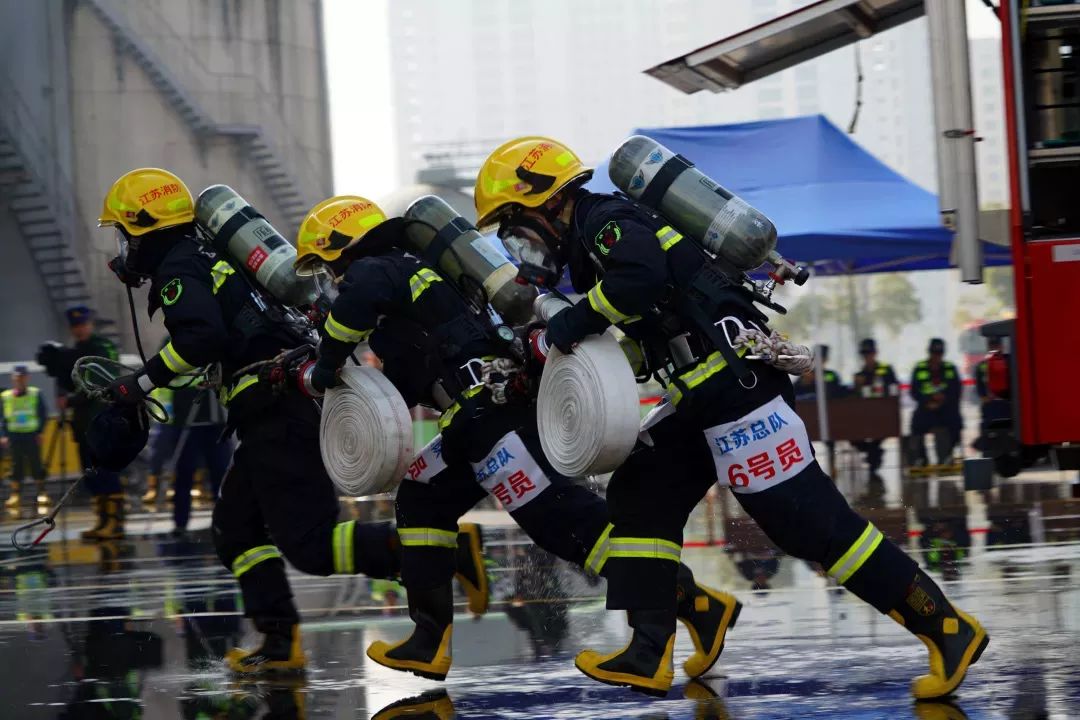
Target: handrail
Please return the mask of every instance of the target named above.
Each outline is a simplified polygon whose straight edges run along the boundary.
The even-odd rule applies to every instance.
[[[107,257],[92,241],[81,219],[73,183],[61,164],[57,154],[38,130],[41,126],[7,74],[0,76],[0,120],[26,167],[31,179],[39,184],[48,201],[61,235],[72,252],[72,263],[90,294],[94,296],[94,286],[80,255]]]
[[[192,48],[189,39],[179,34],[168,18],[151,2],[144,0],[91,0],[103,9],[134,38],[153,38],[152,48],[140,48],[143,52],[152,57],[156,56],[170,80],[181,91],[195,94],[205,106],[207,94],[225,110],[215,113],[194,103],[195,107],[215,125],[231,125],[246,124],[259,126],[266,144],[286,156],[281,159],[295,172],[297,162],[301,167],[297,183],[300,188],[321,187],[324,174],[319,172],[294,129],[284,120],[279,109],[270,101],[275,95],[267,90],[258,76],[248,74],[224,73],[212,70]],[[242,117],[235,117],[234,108],[246,104]],[[182,83],[177,77],[185,78]]]

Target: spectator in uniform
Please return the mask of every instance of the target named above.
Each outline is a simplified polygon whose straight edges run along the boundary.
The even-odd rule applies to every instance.
[[[953,363],[944,360],[945,344],[941,338],[932,338],[928,348],[929,358],[917,362],[912,375],[910,393],[916,404],[911,423],[912,466],[924,466],[928,464],[924,435],[932,432],[934,436],[937,465],[949,465],[962,428],[962,419],[960,411],[961,383],[960,374]]]
[[[30,377],[26,365],[15,365],[12,376],[13,387],[0,393],[2,404],[2,415],[0,419],[0,445],[11,453],[12,465],[11,494],[5,505],[9,510],[16,510],[20,507],[22,482],[28,469],[37,482],[37,499],[40,506],[46,506],[51,502],[45,488],[46,473],[41,460],[42,433],[47,417],[43,394],[40,389],[29,384]]]
[[[863,398],[880,398],[892,393],[899,384],[894,368],[890,365],[879,361],[876,343],[873,338],[864,338],[859,345],[859,353],[862,359],[862,367],[855,374],[853,380],[854,391]],[[871,438],[853,443],[855,447],[864,453],[871,474],[867,494],[872,498],[880,499],[884,494],[883,481],[879,474],[883,459],[882,438]]]

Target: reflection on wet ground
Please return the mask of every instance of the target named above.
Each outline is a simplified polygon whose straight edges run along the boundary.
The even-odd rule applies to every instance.
[[[150,536],[128,543],[91,546],[58,542],[30,555],[0,555],[0,718],[39,720],[66,718],[168,719],[175,718],[427,718],[648,718],[737,720],[763,718],[918,718],[923,720],[1080,718],[1080,544],[999,548],[970,555],[947,590],[957,604],[979,615],[992,635],[991,645],[958,693],[954,704],[913,704],[907,691],[911,678],[925,672],[925,651],[897,626],[833,586],[803,562],[771,558],[751,566],[717,548],[689,549],[685,556],[704,582],[736,591],[747,605],[711,678],[691,683],[677,670],[676,686],[664,701],[591,682],[573,668],[572,655],[585,646],[614,650],[626,642],[625,615],[603,611],[602,586],[553,561],[509,530],[487,532],[497,605],[479,621],[460,614],[455,625],[454,668],[444,685],[374,666],[363,654],[372,640],[401,638],[408,630],[395,585],[356,578],[332,579],[292,576],[305,617],[304,642],[312,667],[303,678],[246,684],[226,678],[220,660],[225,650],[250,633],[231,580],[200,537],[177,543]],[[689,653],[690,642],[680,629],[677,668]],[[767,592],[750,592],[751,584],[770,587]]]

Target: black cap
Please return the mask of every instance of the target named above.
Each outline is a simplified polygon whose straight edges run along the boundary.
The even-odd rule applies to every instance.
[[[18,364],[13,367],[13,375],[28,375],[29,373],[28,366],[24,364]]]
[[[77,305],[68,308],[65,313],[69,326],[76,326],[87,322],[91,320],[93,316],[93,312],[88,306],[82,305]]]
[[[870,338],[865,338],[859,342],[859,354],[875,353],[878,351],[874,339]]]
[[[932,338],[929,343],[928,352],[932,354],[937,353],[943,354],[945,351],[945,342],[940,338]]]

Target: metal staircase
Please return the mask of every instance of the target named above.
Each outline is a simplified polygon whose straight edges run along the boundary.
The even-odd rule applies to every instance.
[[[76,249],[81,241],[88,250],[93,247],[85,236],[85,228],[78,219],[73,188],[58,170],[58,164],[44,140],[38,136],[28,111],[8,81],[0,78],[0,195],[6,200],[29,250],[55,312],[60,315],[70,306],[78,304],[94,304],[91,288]],[[115,325],[106,318],[101,318],[105,335],[115,333]]]
[[[260,124],[220,122],[203,108],[182,78],[192,81],[252,82],[252,78],[223,77],[210,71],[183,38],[179,37],[164,18],[147,2],[122,3],[117,0],[83,0],[113,34],[119,49],[131,55],[196,136],[230,136],[246,152],[268,193],[289,225],[290,234],[294,234],[307,211],[314,203],[301,190],[302,186],[278,153],[274,140],[288,136],[277,127],[273,132],[267,125],[275,122],[273,113],[262,112],[255,114],[260,120]],[[155,32],[164,34],[160,44],[173,52],[167,60],[152,48],[133,28],[141,24],[152,27]],[[268,95],[259,88],[251,96],[263,99]],[[178,73],[169,69],[174,66],[178,68]]]

